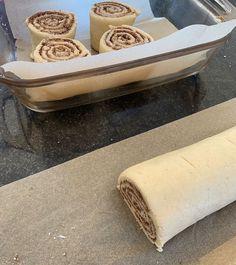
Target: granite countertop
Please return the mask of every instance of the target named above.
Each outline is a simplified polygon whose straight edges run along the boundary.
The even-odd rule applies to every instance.
[[[236,97],[236,31],[234,31],[231,40],[211,59],[210,63],[199,75],[141,92],[93,104],[47,114],[35,113],[22,106],[7,88],[0,86],[0,170],[0,186],[17,180],[97,149],[160,126]]]
[[[116,188],[118,176],[124,169],[143,161],[197,142],[233,127],[236,123],[236,98],[203,111],[150,131],[100,149],[14,183],[1,187],[0,198],[1,205],[0,210],[0,265],[128,265],[236,265],[236,202],[214,213],[186,229],[172,239],[166,244],[162,253],[158,253],[155,248],[146,238]]]

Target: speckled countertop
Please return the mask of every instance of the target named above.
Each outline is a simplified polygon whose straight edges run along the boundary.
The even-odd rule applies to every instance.
[[[234,31],[231,40],[212,59],[206,69],[196,76],[134,94],[98,103],[62,111],[47,114],[35,113],[23,107],[7,89],[0,86],[0,185],[4,185],[53,166],[86,153],[141,133],[207,108],[236,97],[236,31]]]

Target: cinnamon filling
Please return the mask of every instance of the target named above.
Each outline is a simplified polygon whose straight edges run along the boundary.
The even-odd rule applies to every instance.
[[[32,16],[28,19],[28,23],[32,24],[35,28],[42,32],[44,32],[57,35],[65,34],[69,32],[75,22],[75,18],[73,14],[71,13],[65,13],[57,11],[47,11],[43,12],[39,12]]]
[[[45,60],[49,62],[51,62],[63,60],[67,60],[72,59],[76,57],[84,57],[88,56],[88,53],[84,51],[83,50],[79,45],[72,40],[70,39],[56,38],[52,38],[46,40],[41,43],[41,46],[39,50],[39,55]]]
[[[138,222],[149,238],[153,243],[156,241],[157,237],[156,233],[156,229],[151,217],[150,218],[150,213],[149,209],[140,192],[133,184],[126,180],[120,183],[120,191],[124,199]]]
[[[111,17],[115,18],[117,17],[121,17],[134,14],[136,12],[130,8],[130,7],[120,3],[112,2],[102,2],[94,5],[93,9],[92,9],[94,13],[100,16],[107,17]]]
[[[147,43],[151,42],[152,40],[148,35],[138,30],[136,30],[130,27],[120,26],[113,29],[112,29],[108,32],[105,38],[105,42],[107,46],[113,48],[111,49],[118,50],[123,48],[127,48]]]

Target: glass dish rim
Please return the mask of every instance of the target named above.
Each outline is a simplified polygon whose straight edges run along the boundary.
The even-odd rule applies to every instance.
[[[230,33],[220,39],[206,43],[201,44],[190,47],[169,52],[152,56],[142,58],[117,64],[114,64],[109,66],[105,66],[94,68],[87,70],[78,71],[64,74],[50,76],[48,77],[33,79],[22,79],[17,76],[13,73],[9,71],[5,71],[0,65],[0,83],[11,86],[29,88],[41,86],[51,85],[56,83],[70,81],[75,78],[77,79],[81,79],[114,73],[120,71],[128,70],[137,67],[149,65],[155,63],[188,55],[206,50],[220,47],[228,40],[232,33]]]

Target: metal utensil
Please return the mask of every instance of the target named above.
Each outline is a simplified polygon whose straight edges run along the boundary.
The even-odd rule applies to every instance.
[[[6,14],[6,12],[4,3],[5,2],[0,0],[0,65],[1,65],[8,62],[13,61],[16,59],[15,56],[15,41],[10,28],[9,23]]]

